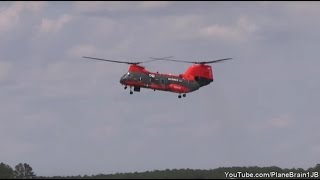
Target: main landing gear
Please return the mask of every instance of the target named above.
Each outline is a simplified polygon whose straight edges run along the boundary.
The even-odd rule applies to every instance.
[[[182,96],[185,97],[186,97],[186,94],[183,94],[181,97],[181,94],[179,94],[178,98],[181,98]]]
[[[130,88],[130,95],[134,94],[133,93],[131,85]],[[124,85],[124,89],[127,89],[129,87],[125,86]]]
[[[131,85],[130,88],[130,95],[134,94],[133,93]]]

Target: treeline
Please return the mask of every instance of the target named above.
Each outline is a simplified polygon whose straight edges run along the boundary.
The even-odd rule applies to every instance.
[[[226,179],[235,178],[237,179],[246,178],[299,178],[297,179],[305,178],[320,179],[320,164],[306,170],[299,168],[283,169],[275,166],[267,167],[259,167],[255,166],[249,167],[222,167],[214,169],[207,170],[181,169],[174,169],[158,170],[142,172],[125,173],[107,174],[101,174],[88,176],[88,175],[80,176],[82,175],[74,176],[52,176],[54,177],[36,176],[32,170],[31,166],[25,163],[23,164],[21,163],[16,166],[14,171],[10,166],[0,163],[0,178],[11,178],[26,179],[30,178],[49,179]]]
[[[177,169],[169,170],[170,169],[163,170],[159,170],[142,172],[126,173],[107,174],[103,174],[88,176],[89,175],[81,176],[65,176],[43,177],[38,177],[42,179],[48,178],[53,179],[62,179],[60,178],[69,179],[213,179],[248,178],[254,178],[249,175],[256,176],[255,178],[290,178],[290,177],[299,179],[304,178],[320,179],[320,163],[314,167],[310,168],[306,170],[299,168],[283,169],[275,166],[269,167],[256,167],[258,166],[250,167],[223,167],[215,169],[205,170],[181,169]]]
[[[31,166],[29,164],[25,163],[20,163],[14,167],[16,168],[14,169],[13,170],[10,166],[3,163],[0,163],[0,179],[14,179],[12,178],[21,179],[28,179],[35,178],[36,176],[36,175],[33,171]]]

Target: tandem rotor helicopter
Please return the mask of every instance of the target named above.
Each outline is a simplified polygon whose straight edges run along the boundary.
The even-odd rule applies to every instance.
[[[209,61],[186,61],[182,60],[170,59],[173,56],[161,58],[150,58],[153,59],[148,61],[134,62],[120,61],[90,57],[82,56],[88,59],[104,61],[116,63],[122,63],[130,65],[128,72],[120,78],[120,83],[123,85],[125,90],[129,85],[130,89],[130,94],[133,94],[133,90],[134,91],[139,93],[141,88],[153,89],[155,91],[157,90],[173,92],[174,93],[179,93],[178,98],[186,97],[186,93],[189,93],[198,90],[198,89],[211,83],[214,79],[211,66],[206,64],[216,63],[231,59],[233,58],[228,58]],[[184,74],[175,75],[169,74],[163,74],[151,72],[146,69],[139,64],[146,63],[154,61],[170,61],[184,63],[188,63],[193,64],[188,68]]]

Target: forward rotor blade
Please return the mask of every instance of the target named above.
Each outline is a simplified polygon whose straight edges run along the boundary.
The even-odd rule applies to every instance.
[[[148,57],[154,60],[161,60],[166,59],[173,58],[173,56],[170,56],[166,57],[158,58],[152,57]]]
[[[132,64],[129,62],[121,61],[111,60],[98,58],[88,57],[84,56],[83,58],[86,58],[95,60],[106,61],[110,62],[119,63]]]
[[[85,56],[82,58],[86,58],[96,60],[105,61],[117,63],[132,64],[137,64],[135,65],[139,64],[144,63],[155,61],[157,60],[153,60],[138,62],[134,62],[120,61],[105,59],[91,57],[87,57]]]

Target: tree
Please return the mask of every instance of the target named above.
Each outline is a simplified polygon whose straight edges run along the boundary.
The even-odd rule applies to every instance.
[[[36,176],[32,170],[32,168],[29,164],[25,163],[24,164],[20,163],[19,164],[15,166],[15,170],[14,172],[15,178],[24,179],[30,179],[36,177]]]
[[[0,179],[9,179],[14,177],[14,172],[13,170],[10,166],[3,163],[0,163]]]

